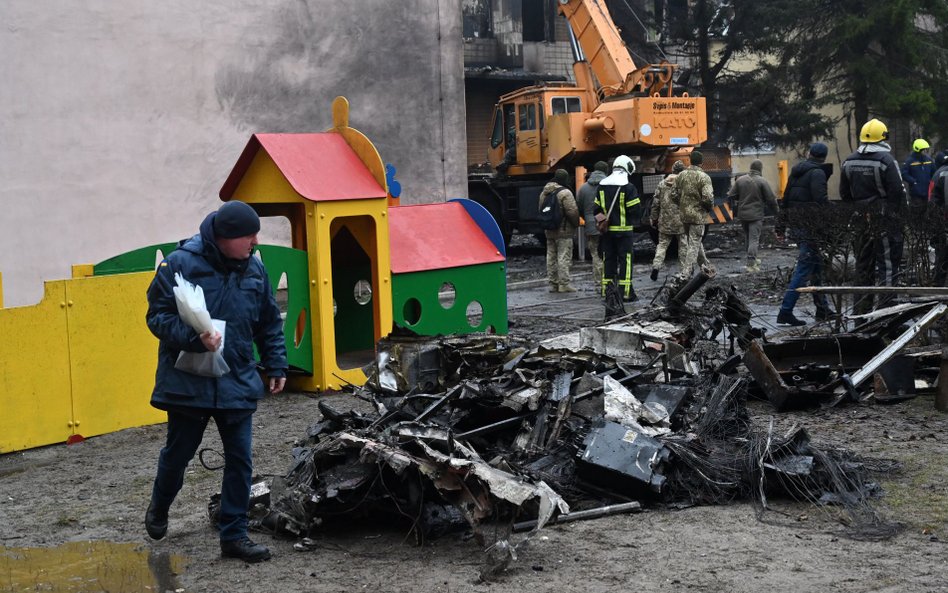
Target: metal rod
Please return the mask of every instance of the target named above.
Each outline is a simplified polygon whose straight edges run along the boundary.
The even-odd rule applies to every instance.
[[[562,514],[547,522],[547,525],[557,524],[580,520],[592,519],[619,514],[641,511],[641,503],[632,501],[634,502],[623,503],[574,512],[572,513]],[[531,520],[513,524],[513,532],[521,532],[530,530],[536,527],[538,520]]]
[[[466,432],[456,434],[454,438],[461,439],[488,433],[494,430],[502,428],[509,424],[519,422],[534,415],[538,412],[529,412],[531,413],[524,414],[494,423],[475,429],[470,430]]]
[[[948,287],[893,286],[808,286],[795,289],[800,293],[817,293],[840,294],[858,293],[867,294],[886,294],[890,293],[901,294],[926,295],[936,296],[941,295],[948,296]]]
[[[857,387],[872,375],[880,367],[919,334],[948,310],[948,304],[942,303],[936,305],[902,334],[871,359],[861,368],[850,377],[843,376],[844,388],[851,390]]]

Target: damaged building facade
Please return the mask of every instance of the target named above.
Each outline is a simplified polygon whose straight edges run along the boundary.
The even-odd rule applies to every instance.
[[[351,3],[320,0],[235,3],[214,0],[198,3],[176,0],[159,4],[137,0],[97,8],[81,3],[50,7],[27,0],[10,0],[0,8],[5,26],[0,33],[1,72],[7,92],[0,108],[4,142],[0,149],[0,199],[5,207],[0,236],[0,262],[6,307],[36,303],[42,294],[42,281],[68,277],[71,265],[102,260],[141,245],[175,241],[193,234],[203,216],[218,205],[217,192],[249,133],[321,133],[333,124],[325,109],[340,94],[350,100],[352,125],[373,139],[384,161],[395,166],[403,204],[434,202],[465,196],[464,84],[460,2],[449,0],[424,0],[409,3],[369,0]],[[264,243],[289,244],[289,225],[265,225],[261,238]]]

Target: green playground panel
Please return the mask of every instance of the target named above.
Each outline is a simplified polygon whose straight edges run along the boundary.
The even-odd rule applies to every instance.
[[[392,282],[393,298],[393,317],[396,325],[408,328],[421,335],[443,335],[482,332],[491,327],[497,334],[506,334],[508,330],[506,289],[506,267],[504,261],[486,264],[399,274],[393,274]],[[476,311],[478,304],[481,312],[480,322],[472,324],[468,318],[468,308]],[[449,297],[452,287],[454,295],[453,302],[443,304],[442,299]],[[447,294],[439,296],[445,287]]]

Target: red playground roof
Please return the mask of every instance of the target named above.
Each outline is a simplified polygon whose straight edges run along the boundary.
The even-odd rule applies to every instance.
[[[252,136],[220,191],[220,198],[225,201],[230,200],[261,147],[269,155],[295,191],[303,197],[312,201],[344,200],[387,197],[387,192],[376,180],[340,134],[328,132],[323,133],[289,134],[256,134]]]
[[[388,209],[391,251],[391,273],[403,273],[459,267],[471,265],[505,261],[504,257],[470,216],[461,204],[453,202],[393,207]]]

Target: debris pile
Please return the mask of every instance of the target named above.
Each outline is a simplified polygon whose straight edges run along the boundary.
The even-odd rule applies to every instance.
[[[765,382],[746,376],[739,362],[768,361],[761,330],[750,326],[750,313],[733,288],[710,287],[697,310],[674,298],[671,307],[652,307],[605,326],[582,330],[580,349],[546,348],[495,336],[440,338],[395,335],[382,341],[367,384],[349,390],[371,408],[343,410],[325,400],[318,402],[322,417],[294,449],[292,467],[262,509],[258,527],[300,538],[300,548],[321,532],[362,519],[400,523],[420,542],[457,530],[470,530],[487,552],[484,578],[505,567],[536,531],[550,523],[664,505],[721,504],[737,500],[757,500],[762,511],[773,508],[774,499],[835,506],[851,537],[887,537],[898,529],[875,513],[870,499],[880,493],[871,476],[893,468],[882,461],[868,462],[844,451],[819,449],[800,426],[783,435],[752,423],[745,405],[749,391],[763,391],[768,398],[776,385],[786,392],[775,404],[778,409],[792,399],[812,395],[804,380],[785,381],[786,372],[801,374],[819,385],[842,385],[849,376],[850,392],[859,388],[850,366],[818,362],[793,364],[778,372],[771,362]],[[516,542],[513,533],[530,530]]]

